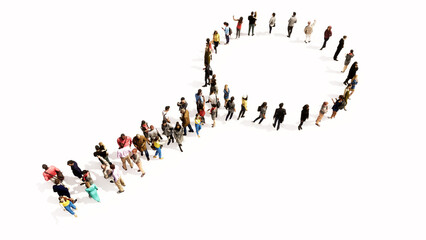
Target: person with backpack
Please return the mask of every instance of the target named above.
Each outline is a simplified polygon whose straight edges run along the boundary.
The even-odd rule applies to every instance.
[[[276,18],[275,17],[275,13],[272,13],[272,16],[269,21],[269,34],[271,34],[272,28],[275,27]]]
[[[217,54],[217,48],[220,43],[220,36],[217,31],[214,31],[213,36],[213,42],[214,46],[215,54]]]
[[[267,106],[267,102],[263,102],[261,106],[258,107],[259,117],[256,118],[253,122],[253,123],[260,119],[259,124],[261,124],[261,123],[266,117]]]
[[[284,120],[285,114],[286,116],[286,111],[283,107],[283,103],[280,103],[279,106],[276,110],[273,117],[274,121],[273,125],[274,129],[277,125],[277,131],[279,130],[280,126],[280,125]]]
[[[201,126],[201,116],[198,114],[196,114],[194,122],[195,122],[195,127],[197,136],[200,137],[199,132],[200,131],[202,127]]]
[[[44,169],[43,176],[45,180],[45,181],[49,181],[49,180],[54,182],[56,180],[54,179],[59,179],[61,183],[64,179],[64,176],[60,170],[56,167],[52,165],[52,166],[49,167],[45,164],[43,164],[42,167]]]
[[[231,29],[229,28],[229,24],[226,22],[222,23],[224,24],[225,28],[222,27],[223,31],[224,30],[226,41],[225,45],[229,44],[230,37],[231,33]]]
[[[349,71],[348,75],[346,79],[343,83],[346,85],[347,85],[349,80],[353,79],[353,78],[356,74],[358,70],[358,62],[354,62],[351,67]]]
[[[238,116],[237,120],[241,119],[240,118],[240,117],[244,118],[245,117],[244,115],[247,110],[247,106],[248,94],[245,98],[244,95],[242,98],[241,109]]]
[[[73,204],[72,199],[69,198],[65,196],[61,196],[57,199],[59,199],[59,203],[61,207],[62,207],[64,211],[68,211],[69,213],[75,217],[77,217],[77,216],[72,209],[77,210],[76,206]]]
[[[229,120],[232,119],[233,113],[236,112],[234,100],[234,99],[233,95],[230,100],[227,103],[227,107],[226,107],[228,111],[228,113],[225,120],[226,121],[227,121],[229,116]]]
[[[82,178],[82,172],[78,165],[75,161],[71,160],[70,159],[67,163],[68,166],[70,166],[72,171],[73,175],[80,179]]]
[[[328,111],[328,102],[324,102],[321,107],[320,112],[319,110],[319,114],[316,120],[316,123],[315,124],[319,127],[320,127],[319,123],[322,119],[325,113],[326,114]]]
[[[88,194],[90,199],[91,198],[95,200],[95,201],[100,202],[100,200],[99,196],[97,192],[98,188],[95,184],[92,184],[88,182],[85,182],[86,189],[85,190]]]
[[[238,18],[240,19],[235,19],[234,15],[233,18],[233,20],[239,22],[237,23],[236,32],[236,38],[235,36],[236,40],[238,38],[240,38],[240,34],[243,21],[243,17]]]
[[[173,129],[173,133],[175,140],[176,138],[176,143],[177,143],[181,152],[183,152],[182,148],[183,138],[184,132],[182,127],[179,122],[176,122],[175,128]]]
[[[302,110],[301,112],[301,116],[300,123],[298,127],[298,130],[302,130],[302,126],[305,121],[309,118],[309,105],[307,104],[305,105],[304,105]]]
[[[256,19],[254,15],[254,11],[253,13],[252,11],[250,16],[248,16],[249,23],[249,27],[248,36],[250,36],[250,30],[252,33],[252,37],[254,34],[254,29],[256,21]]]
[[[333,111],[331,116],[327,118],[331,119],[335,118],[336,115],[339,110],[344,109],[345,105],[346,107],[346,101],[345,103],[343,95],[339,95],[339,97],[334,100],[335,99],[332,99],[333,103],[332,109]]]
[[[226,107],[227,105],[227,103],[229,98],[230,90],[227,84],[224,86],[224,91],[223,89],[224,95],[224,103]]]

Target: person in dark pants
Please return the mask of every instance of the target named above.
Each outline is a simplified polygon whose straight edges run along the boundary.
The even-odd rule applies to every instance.
[[[69,191],[69,189],[63,185],[59,179],[55,179],[55,185],[52,187],[54,192],[55,192],[59,195],[57,196],[68,196],[66,197],[71,198]]]
[[[324,33],[324,42],[320,50],[324,49],[326,46],[326,44],[329,39],[332,35],[331,26],[328,26]]]
[[[247,106],[248,94],[245,98],[243,95],[242,100],[241,109],[239,113],[239,115],[237,119],[238,121],[242,116],[242,118],[246,117],[244,115],[247,110]]]
[[[283,103],[280,103],[279,106],[279,108],[277,108],[273,117],[274,121],[273,125],[274,129],[277,125],[277,131],[279,130],[280,126],[284,119],[285,114],[286,116],[286,111],[283,107]]]
[[[204,62],[205,80],[205,84],[202,86],[205,87],[209,84],[209,78],[212,73],[210,65],[211,55],[210,49],[209,48],[207,44],[206,46],[204,56]]]
[[[340,52],[344,47],[344,41],[346,40],[347,36],[343,36],[340,40],[337,48],[333,58],[336,61],[338,61],[337,58]]]
[[[254,34],[254,30],[256,19],[254,16],[254,11],[253,13],[252,11],[250,16],[248,16],[249,24],[249,29],[248,34],[250,37],[250,30],[252,33],[252,37]]]
[[[301,118],[300,123],[298,127],[299,130],[302,130],[302,126],[305,120],[306,121],[309,117],[309,105],[307,104],[305,105],[304,105],[302,110],[301,113]]]
[[[292,16],[288,21],[289,25],[288,23],[288,36],[286,37],[290,38],[293,28],[295,23],[297,23],[296,12],[295,13],[294,11]]]
[[[229,119],[232,119],[233,114],[236,110],[235,108],[234,97],[232,96],[230,100],[227,103],[227,107],[228,113],[225,120],[226,122],[228,119],[229,116]]]
[[[71,160],[70,159],[67,163],[68,166],[70,166],[74,176],[78,177],[80,180],[82,177],[82,173],[81,169],[80,169],[75,161]]]
[[[346,79],[343,83],[346,85],[348,84],[348,81],[352,79],[356,74],[358,70],[358,63],[356,62],[354,62],[351,67],[349,71],[348,75]]]
[[[260,119],[259,124],[261,124],[261,123],[266,117],[267,106],[267,102],[263,102],[261,106],[258,107],[258,111],[260,112],[258,117],[253,121],[253,123]]]

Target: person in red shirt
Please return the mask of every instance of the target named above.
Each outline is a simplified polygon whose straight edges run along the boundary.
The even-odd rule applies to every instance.
[[[324,49],[326,46],[326,44],[329,39],[332,35],[331,26],[328,26],[324,33],[324,42],[320,50]]]
[[[118,157],[121,159],[123,165],[123,169],[126,170],[127,170],[126,161],[128,162],[131,168],[133,168],[133,164],[131,160],[130,159],[130,154],[131,150],[130,147],[132,143],[132,139],[124,134],[120,134],[122,135],[117,139],[117,142],[119,146],[119,148],[117,152]]]
[[[57,167],[53,166],[53,165],[49,167],[45,164],[43,164],[42,167],[45,171],[43,172],[43,176],[46,181],[52,180],[54,183],[55,179],[59,179],[62,182],[64,179],[64,177],[62,173]]]

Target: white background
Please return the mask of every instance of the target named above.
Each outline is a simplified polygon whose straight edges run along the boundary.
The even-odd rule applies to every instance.
[[[219,1],[3,1],[0,5],[0,41],[1,121],[3,168],[3,189],[1,197],[3,235],[15,238],[19,236],[46,238],[59,237],[63,239],[128,237],[156,239],[425,239],[425,165],[422,150],[424,146],[423,76],[424,36],[421,7],[409,1],[395,3],[387,1],[352,2],[348,1]],[[227,83],[236,99],[237,112],[231,121],[224,123],[225,109],[220,110],[216,128],[212,129],[209,115],[198,139],[193,133],[184,139],[184,154],[178,151],[176,144],[163,147],[164,160],[142,161],[147,174],[141,179],[135,169],[125,172],[123,178],[127,185],[125,193],[117,195],[117,188],[102,177],[98,161],[93,157],[94,145],[102,140],[112,156],[117,148],[116,140],[122,132],[132,137],[138,133],[142,118],[159,128],[163,107],[170,104],[172,123],[179,119],[176,103],[183,95],[188,101],[192,122],[195,111],[194,94],[203,83],[203,55],[205,39],[218,29],[224,42],[223,21],[229,22],[234,32],[229,46],[220,45],[211,66],[217,75],[220,93]],[[353,61],[359,61],[359,84],[345,111],[339,111],[335,120],[323,119],[320,129],[314,125],[321,103],[343,93],[345,74],[340,73],[345,55],[351,48],[356,52]],[[60,209],[50,183],[43,180],[41,167],[43,163],[56,166],[63,171],[72,196],[77,197],[78,219]],[[82,169],[90,170],[99,188],[101,204],[89,199],[66,163],[70,158],[77,161]],[[271,127],[273,112],[281,101],[288,112],[280,132]],[[267,118],[261,125],[250,123],[258,114],[255,109],[264,101],[268,102]],[[259,13],[254,37],[247,37],[248,17],[251,10]],[[310,117],[301,131],[296,130],[303,104],[310,104]],[[317,19],[310,45],[303,43],[305,22]],[[291,40],[285,37],[288,19],[295,10],[298,18]],[[241,98],[245,93],[249,96],[247,117],[237,121]],[[234,40],[236,22],[232,21],[232,15],[244,17],[241,39]],[[339,40],[345,34],[348,38],[337,63],[332,58]],[[324,50],[319,52],[327,25],[333,26],[333,35]],[[271,12],[276,12],[277,22],[272,34],[267,34]],[[119,166],[120,159],[112,159]]]

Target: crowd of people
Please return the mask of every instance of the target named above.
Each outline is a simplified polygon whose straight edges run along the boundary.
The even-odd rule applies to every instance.
[[[162,112],[161,133],[153,126],[142,120],[140,128],[142,133],[136,134],[133,138],[122,133],[116,140],[118,147],[117,156],[121,161],[123,171],[128,171],[128,165],[132,170],[135,164],[142,178],[146,174],[142,166],[142,158],[145,153],[146,161],[150,161],[149,148],[155,152],[153,158],[164,159],[164,154],[162,150],[164,144],[170,145],[176,143],[179,150],[183,152],[182,144],[188,133],[193,133],[195,127],[195,133],[199,138],[202,128],[206,122],[206,113],[209,113],[212,121],[211,127],[215,127],[221,102],[218,97],[219,91],[216,75],[211,68],[212,53],[218,54],[218,48],[221,43],[219,33],[215,29],[211,40],[207,37],[204,55],[204,87],[210,86],[207,102],[203,94],[203,90],[199,88],[195,96],[195,104],[197,112],[194,118],[194,128],[192,127],[190,115],[188,109],[188,103],[183,96],[177,104],[181,119],[173,125],[168,115],[171,106],[166,106]],[[77,218],[75,212],[77,199],[71,197],[69,189],[64,183],[65,176],[61,170],[54,166],[42,164],[44,180],[53,182],[52,190],[58,194],[58,200],[61,207]],[[104,178],[115,184],[118,189],[117,193],[123,193],[126,185],[123,179],[121,170],[109,158],[109,154],[105,145],[101,141],[95,147],[94,157],[98,159]],[[332,100],[332,113],[330,119],[335,118],[338,111],[346,108],[348,101],[354,92],[358,81],[358,62],[354,62],[351,66],[348,74],[343,83],[345,87],[343,94]],[[81,170],[76,161],[70,159],[67,163],[73,175],[81,181],[80,185],[84,185],[87,196],[95,201],[100,202],[100,198],[97,192],[98,188],[91,177],[89,170]],[[227,112],[224,121],[230,121],[237,110],[236,99],[231,93],[230,87],[225,83],[223,90],[224,107]],[[278,131],[283,123],[287,112],[284,107],[284,103],[280,103],[273,116],[273,126]],[[257,12],[252,12],[248,17],[248,36],[254,36],[257,19]],[[263,102],[257,109],[260,115],[251,122],[261,124],[266,117],[268,106],[267,102]],[[310,105],[306,104],[302,107],[298,130],[302,130],[303,123],[309,118]],[[306,44],[310,43],[316,20],[308,22],[304,29]],[[248,94],[241,97],[241,105],[237,120],[244,118],[247,110]],[[288,20],[287,37],[291,38],[295,24],[297,23],[296,12],[294,12]],[[326,100],[321,106],[315,124],[319,127],[323,116],[328,112],[329,104]],[[224,22],[225,45],[229,44],[233,32],[228,22]],[[235,39],[240,38],[244,17],[237,18],[233,16],[233,20],[237,22]],[[336,62],[348,36],[344,35],[340,40],[333,58]],[[351,50],[346,54],[342,73],[344,73],[354,56],[355,51]],[[324,41],[320,50],[324,49],[332,34],[332,27],[328,26],[324,33]],[[270,35],[277,22],[276,14],[272,13],[269,24]],[[205,104],[210,103],[210,108],[206,110]],[[166,139],[163,142],[163,135]]]

